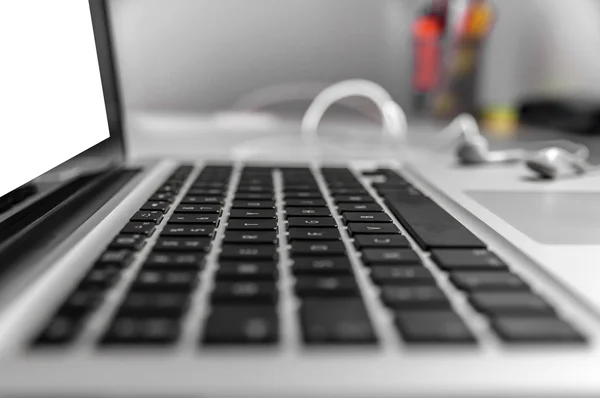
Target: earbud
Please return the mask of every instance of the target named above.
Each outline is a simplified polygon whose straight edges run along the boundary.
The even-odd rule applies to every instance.
[[[581,157],[567,151],[561,148],[555,147],[549,147],[536,152],[529,156],[525,161],[526,166],[531,170],[537,173],[541,178],[554,179],[570,175],[585,173],[593,168],[590,164]]]

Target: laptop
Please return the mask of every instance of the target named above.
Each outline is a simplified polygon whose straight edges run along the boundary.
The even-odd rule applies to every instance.
[[[550,184],[531,181],[521,167],[459,169],[451,157],[431,155],[415,148],[406,163],[394,158],[340,162],[316,161],[241,162],[220,158],[132,161],[127,148],[105,1],[39,1],[36,16],[15,2],[9,19],[6,12],[0,19],[28,42],[25,64],[1,63],[12,70],[0,94],[9,124],[3,130],[0,224],[0,392],[3,396],[120,397],[166,396],[357,397],[578,396],[600,394],[598,331],[600,241],[597,181],[594,176]],[[25,15],[44,27],[45,37],[29,36]],[[1,43],[11,43],[3,29]]]

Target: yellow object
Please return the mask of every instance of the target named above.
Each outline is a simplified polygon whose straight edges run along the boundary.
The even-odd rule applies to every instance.
[[[508,107],[495,107],[487,110],[483,113],[484,128],[496,136],[501,137],[510,137],[515,134],[519,124],[518,113],[514,108]]]
[[[490,2],[483,0],[475,0],[471,5],[468,16],[466,30],[467,37],[472,38],[482,38],[488,35],[491,30],[494,18],[494,9]]]

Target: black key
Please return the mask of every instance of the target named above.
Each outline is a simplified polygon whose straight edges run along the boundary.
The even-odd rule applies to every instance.
[[[392,219],[388,215],[384,213],[370,213],[350,212],[352,213],[347,213],[343,215],[343,220],[344,218],[345,223],[355,222],[356,223],[391,223]]]
[[[195,196],[205,196],[203,197],[217,196],[221,197],[225,195],[225,190],[222,188],[191,188],[187,193],[186,195]]]
[[[198,205],[193,205],[188,204],[184,205],[180,205],[175,208],[175,213],[210,214],[220,214],[222,206],[218,205],[212,205],[208,204]]]
[[[364,249],[362,252],[362,261],[366,264],[372,264],[383,265],[387,264],[392,265],[415,265],[422,264],[416,252],[410,249]]]
[[[518,291],[529,290],[529,288],[525,282],[516,275],[509,272],[455,272],[450,275],[450,279],[458,288],[469,292],[474,291]]]
[[[64,345],[70,343],[75,338],[79,331],[82,323],[81,319],[64,316],[58,316],[53,318],[37,338],[35,339],[34,344],[43,346]]]
[[[219,219],[218,215],[214,214],[173,214],[170,218],[168,222],[170,224],[211,224],[215,225]]]
[[[227,230],[225,234],[224,241],[226,243],[265,243],[276,244],[278,240],[276,232],[272,231],[235,231]]]
[[[212,236],[214,232],[214,226],[206,225],[177,225],[173,224],[171,225],[167,225],[163,230],[160,236],[186,236],[193,237]]]
[[[316,183],[312,184],[286,184],[284,183],[283,191],[286,193],[297,192],[306,192],[315,191],[319,192],[319,188],[317,184]]]
[[[337,297],[358,296],[360,295],[358,286],[353,276],[298,276],[295,284],[296,293],[301,297]]]
[[[479,311],[493,317],[497,316],[512,315],[536,316],[537,315],[552,315],[555,311],[548,303],[536,294],[529,292],[476,292],[469,297],[471,304]]]
[[[290,207],[286,209],[286,213],[287,217],[295,216],[306,217],[331,217],[331,211],[326,207]]]
[[[224,280],[245,281],[275,281],[277,277],[278,273],[276,264],[273,262],[221,262],[217,270],[216,277],[218,281]]]
[[[156,193],[150,197],[149,201],[169,202],[170,204],[175,199],[175,195],[172,193]]]
[[[451,309],[451,305],[442,290],[435,286],[383,286],[381,292],[381,296],[384,303],[389,307],[393,309],[402,310],[447,310]]]
[[[59,316],[67,316],[73,318],[83,317],[99,306],[104,296],[104,292],[99,289],[84,289],[80,290],[78,289],[69,296],[59,310]]]
[[[156,228],[156,224],[152,222],[129,222],[121,231],[122,234],[133,234],[138,235],[151,236],[154,232]]]
[[[271,193],[236,193],[235,198],[235,200],[244,201],[273,201],[275,196]]]
[[[397,197],[392,198],[388,197],[386,203],[390,209],[402,224],[412,235],[420,246],[426,249],[435,248],[485,248],[485,244],[481,241],[453,217],[432,201],[428,199],[421,200],[409,199],[404,199]]]
[[[359,195],[364,196],[369,195],[368,191],[366,189],[362,188],[334,188],[330,190],[331,194],[335,196],[340,195],[350,196]]]
[[[468,271],[472,270],[474,271],[479,270],[483,271],[494,270],[506,270],[507,266],[494,254],[484,249],[439,249],[437,250],[432,250],[432,257],[442,269],[450,271],[457,271],[461,270]]]
[[[399,228],[392,224],[388,223],[388,224],[361,223],[349,223],[348,228],[349,232],[353,235],[358,234],[376,234],[380,235],[385,234],[400,234]]]
[[[288,231],[288,240],[292,241],[305,240],[337,240],[341,239],[340,233],[337,229],[325,228],[290,228]]]
[[[130,265],[133,259],[133,256],[131,252],[127,250],[107,250],[99,258],[96,263],[96,267],[109,267],[124,268]]]
[[[333,228],[338,227],[334,219],[330,217],[289,217],[287,221],[289,227],[302,227],[325,228]]]
[[[170,206],[170,203],[165,201],[150,201],[152,202],[148,202],[142,206],[140,210],[145,211],[159,211],[165,213],[169,210]]]
[[[192,185],[192,189],[205,189],[220,188],[224,190],[225,190],[227,186],[227,182],[219,181],[197,181]]]
[[[108,345],[116,345],[125,344],[129,345],[138,344],[170,344],[175,343],[180,333],[180,323],[178,319],[157,317],[147,318],[118,317],[114,319],[108,330],[102,339],[101,344]]]
[[[258,244],[245,245],[237,244],[223,244],[222,251],[220,255],[220,260],[276,260],[277,256],[276,245]]]
[[[277,314],[274,307],[263,305],[242,306],[218,305],[213,308],[207,320],[203,338],[204,344],[272,344],[277,342],[279,330]]]
[[[273,193],[273,187],[271,186],[259,185],[239,185],[237,189],[236,194],[239,193]]]
[[[353,271],[350,261],[347,257],[333,257],[325,258],[303,257],[294,257],[293,260],[292,271],[298,275],[334,275],[338,274],[343,275],[351,275]]]
[[[560,319],[553,317],[500,317],[492,320],[492,326],[505,342],[526,344],[539,343],[585,343],[585,337],[581,334],[572,326]]]
[[[364,304],[361,299],[307,299],[301,304],[300,313],[304,341],[308,344],[376,344],[377,340],[368,314]]]
[[[234,200],[232,208],[235,209],[275,209],[275,201],[262,201],[257,200],[257,201],[252,200],[248,201],[244,200]]]
[[[436,283],[434,278],[428,269],[422,266],[401,266],[397,267],[393,266],[373,266],[371,269],[371,277],[376,284],[381,285],[400,285],[404,286],[413,285],[435,285]]]
[[[296,241],[291,244],[290,253],[294,256],[298,255],[299,256],[305,255],[312,256],[336,256],[345,254],[346,250],[343,242],[339,241]]]
[[[230,219],[227,224],[227,229],[231,231],[273,231],[277,230],[277,219]]]
[[[334,197],[334,201],[338,204],[349,203],[359,203],[363,204],[368,203],[374,203],[374,199],[369,195],[338,195]]]
[[[210,244],[210,238],[190,238],[168,237],[160,237],[153,248],[158,251],[191,252],[203,252],[207,251]]]
[[[110,249],[126,249],[136,251],[140,250],[145,244],[146,240],[144,236],[140,235],[120,235],[113,240],[109,246]]]
[[[161,253],[153,252],[148,257],[143,267],[145,269],[158,270],[156,269],[165,270],[188,270],[192,271],[201,269],[203,265],[204,254],[192,253]]]
[[[186,196],[181,200],[181,204],[222,204],[223,200],[223,196]]]
[[[218,281],[216,284],[211,296],[212,303],[220,303],[229,302],[239,304],[244,304],[269,303],[274,304],[277,300],[277,289],[274,282],[256,281]]]
[[[383,212],[383,210],[378,204],[372,203],[343,203],[338,205],[339,211],[343,213],[362,212]]]
[[[396,314],[396,324],[403,339],[408,343],[427,344],[472,344],[476,343],[475,337],[460,318],[453,311],[401,311]]]
[[[276,218],[276,211],[271,209],[267,210],[261,209],[254,210],[244,209],[232,209],[228,218],[233,219],[253,219],[257,218],[262,219],[272,219]]]
[[[175,194],[179,193],[180,190],[182,185],[181,183],[167,183],[158,188],[156,192],[159,193],[171,193]]]
[[[80,283],[80,288],[85,289],[93,288],[100,289],[105,289],[111,286],[118,280],[119,276],[119,271],[114,268],[94,268],[88,272],[88,273],[82,280]]]
[[[358,249],[371,248],[410,248],[410,244],[404,236],[400,235],[354,235],[355,244]]]
[[[173,293],[156,293],[132,292],[127,295],[123,301],[118,311],[119,316],[142,317],[161,317],[177,318],[181,317],[188,308],[189,300],[189,294]]]
[[[289,199],[289,198],[285,200],[285,202],[286,208],[291,207],[308,207],[327,206],[327,204],[325,200],[321,199]]]
[[[303,191],[301,192],[288,192],[284,195],[286,200],[293,199],[320,199],[324,198],[320,191]]]
[[[190,292],[196,284],[198,279],[198,275],[196,271],[183,271],[179,270],[171,271],[142,269],[137,276],[132,285],[132,289],[136,291],[165,292]]]

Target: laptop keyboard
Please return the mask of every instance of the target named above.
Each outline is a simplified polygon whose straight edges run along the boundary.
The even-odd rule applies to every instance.
[[[392,314],[398,338],[408,345],[447,345],[476,346],[482,342],[439,281],[442,277],[465,298],[471,310],[485,319],[494,337],[507,344],[584,344],[587,339],[536,291],[462,224],[393,170],[381,169],[364,172],[377,196],[372,196],[354,172],[345,168],[272,167],[244,166],[236,179],[233,166],[209,165],[203,168],[190,185],[186,183],[194,174],[194,166],[181,165],[131,218],[51,317],[33,341],[33,346],[67,347],[75,345],[109,295],[134,263],[136,267],[109,319],[101,328],[96,343],[100,349],[111,346],[176,345],[182,338],[184,321],[193,315],[193,297],[206,293],[209,311],[204,318],[198,315],[198,343],[204,346],[251,345],[277,346],[283,339],[281,297],[293,297],[300,341],[306,345],[376,345],[381,342],[355,271],[369,270],[368,283],[379,292],[379,302]],[[434,260],[435,270],[423,263],[422,253]],[[214,256],[216,265],[208,270],[207,257]]]

